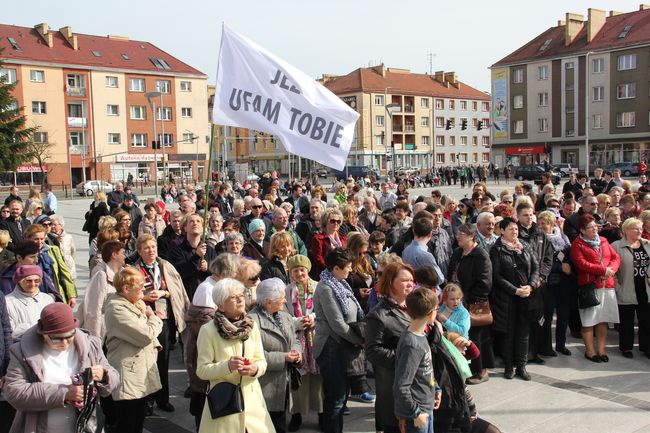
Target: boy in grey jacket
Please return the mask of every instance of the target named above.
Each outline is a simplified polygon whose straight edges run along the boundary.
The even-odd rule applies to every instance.
[[[433,433],[433,410],[440,405],[440,389],[435,382],[431,351],[425,333],[426,326],[434,324],[438,304],[438,299],[435,292],[426,288],[419,288],[410,293],[406,299],[406,305],[412,321],[408,328],[401,336],[396,351],[396,372],[393,387],[395,410],[395,414],[399,420],[401,431],[408,433]]]

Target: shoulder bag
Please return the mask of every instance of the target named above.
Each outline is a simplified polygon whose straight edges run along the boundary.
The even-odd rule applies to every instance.
[[[226,381],[217,384],[206,393],[206,398],[212,419],[216,419],[233,414],[244,412],[244,404],[243,395],[241,389],[241,384],[242,378],[240,375],[240,382],[236,385]],[[242,357],[244,357],[245,346],[242,340]]]
[[[596,281],[595,281],[578,286],[577,294],[578,308],[583,309],[594,307],[599,305],[600,303],[597,298],[595,293],[596,287]],[[602,264],[602,246],[601,248],[599,258],[599,264]]]
[[[493,317],[488,300],[480,300],[469,304],[469,308],[470,318],[471,327],[477,327],[491,325],[493,322]]]

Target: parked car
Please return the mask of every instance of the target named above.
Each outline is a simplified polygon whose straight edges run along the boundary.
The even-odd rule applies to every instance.
[[[316,173],[319,178],[325,178],[329,176],[329,171],[325,168],[320,168],[316,170]]]
[[[622,175],[626,177],[633,176],[639,176],[639,163],[633,162],[619,162],[617,163],[613,163],[606,166],[604,168],[605,171],[609,171],[620,170]]]
[[[557,172],[562,176],[560,177],[568,177],[571,173],[575,174],[579,174],[579,170],[576,165],[572,165],[567,163],[558,163],[553,166],[553,170]]]
[[[88,180],[90,181],[78,183],[76,187],[76,192],[81,195],[90,196],[99,191],[102,191],[107,193],[113,191],[114,187],[112,184],[102,180]]]
[[[362,177],[374,175],[375,177],[379,178],[379,170],[370,168],[366,166],[346,166],[342,171],[337,170],[333,170],[333,173],[337,181],[347,179],[347,176],[351,176],[355,179]]]
[[[397,170],[397,174],[400,176],[408,176],[420,174],[420,169],[415,167],[402,167]]]
[[[537,165],[529,165],[525,166],[520,166],[515,169],[514,177],[519,180],[532,180],[536,183],[541,183],[542,175],[547,172],[543,166]],[[561,177],[558,173],[551,171],[552,175],[552,183],[556,185],[560,183]]]

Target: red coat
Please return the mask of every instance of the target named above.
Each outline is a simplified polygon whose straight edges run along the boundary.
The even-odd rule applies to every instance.
[[[325,261],[325,257],[332,247],[331,242],[328,235],[322,233],[314,234],[311,243],[310,257],[312,265],[312,269],[310,274],[314,280],[319,280],[321,272],[326,268]],[[339,233],[339,235],[343,248],[345,248],[347,240],[346,235]]]
[[[600,251],[602,251],[602,262],[600,262],[600,253],[584,241],[579,236],[572,242],[570,253],[571,259],[577,271],[577,282],[579,286],[596,281],[596,288],[616,288],[614,276],[608,278],[603,286],[602,280],[597,280],[604,276],[607,267],[612,268],[616,273],[620,266],[620,258],[613,248],[605,238],[600,237]]]

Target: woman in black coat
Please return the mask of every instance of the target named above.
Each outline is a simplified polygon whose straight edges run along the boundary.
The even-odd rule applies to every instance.
[[[99,232],[99,219],[103,216],[110,215],[110,211],[106,202],[107,198],[105,192],[97,192],[94,197],[94,201],[91,203],[90,207],[85,216],[86,221],[83,227],[83,231],[89,232],[89,245]]]
[[[448,268],[447,281],[456,282],[461,286],[468,309],[470,305],[476,302],[488,300],[492,287],[492,267],[487,251],[476,242],[477,231],[474,225],[470,224],[459,225],[456,235],[456,240],[459,246],[452,255]],[[473,376],[467,380],[467,384],[476,384],[489,380],[488,368],[494,368],[494,358],[491,331],[491,325],[484,326],[472,326],[469,331],[470,340],[476,344],[482,354],[471,362]]]
[[[386,433],[396,433],[400,431],[394,412],[394,404],[392,387],[395,373],[395,352],[401,334],[407,329],[410,322],[410,318],[405,311],[405,298],[412,291],[414,284],[414,273],[410,266],[400,263],[390,263],[383,268],[382,273],[376,288],[377,292],[383,295],[376,306],[366,317],[366,333],[365,352],[367,360],[372,363],[375,374],[376,393],[375,410],[375,416],[376,430]]]
[[[515,374],[525,380],[531,380],[525,368],[527,357],[531,316],[528,312],[535,310],[537,306],[531,305],[539,282],[538,263],[530,247],[527,243],[519,241],[517,223],[511,218],[505,218],[498,224],[503,234],[495,243],[490,252],[490,258],[492,263],[493,289],[491,295],[491,307],[494,319],[493,330],[504,333],[501,352],[505,363],[504,377],[511,380]]]
[[[262,268],[260,278],[262,281],[270,278],[278,278],[288,285],[290,281],[287,269],[287,259],[295,253],[295,247],[293,238],[289,232],[286,231],[274,234],[271,238],[269,248],[268,259],[261,263]]]
[[[12,338],[12,330],[6,306],[4,294],[0,292],[0,373],[0,377],[3,381],[6,373],[9,362],[9,348],[13,341]],[[9,431],[10,428],[15,415],[15,409],[3,399],[0,402],[0,431]]]

